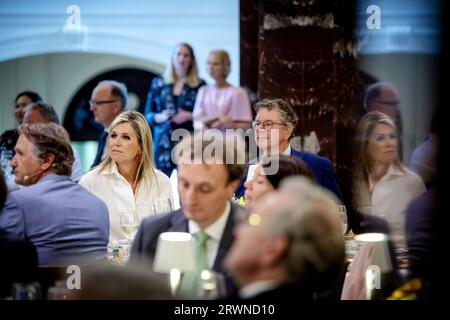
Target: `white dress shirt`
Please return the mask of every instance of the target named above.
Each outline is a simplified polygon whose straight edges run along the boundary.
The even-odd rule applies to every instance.
[[[119,172],[116,164],[113,160],[110,165],[100,172],[100,167],[95,168],[84,175],[79,182],[82,186],[104,201],[108,208],[110,220],[110,230],[109,241],[126,239],[126,234],[120,229],[120,216],[122,212],[129,211],[137,211],[138,208],[146,208],[141,212],[137,212],[141,219],[145,216],[163,213],[170,211],[169,202],[173,205],[173,196],[169,178],[159,170],[155,169],[156,180],[154,175],[150,173],[139,185],[134,194],[132,187],[129,183]]]
[[[404,172],[397,168],[392,163],[387,172],[375,186],[372,193],[369,192],[366,182],[357,187],[360,189],[357,207],[371,207],[372,211],[371,213],[377,216],[387,220],[391,233],[395,240],[403,240],[405,235],[405,212],[407,207],[411,201],[426,191],[425,186],[420,177],[414,172],[403,166]]]
[[[210,237],[206,243],[207,249],[208,265],[209,269],[212,269],[218,250],[219,246],[231,209],[231,205],[229,201],[227,201],[225,209],[222,215],[212,224],[205,229],[203,231],[209,235]],[[201,230],[197,223],[189,219],[188,223],[189,233],[193,235]]]

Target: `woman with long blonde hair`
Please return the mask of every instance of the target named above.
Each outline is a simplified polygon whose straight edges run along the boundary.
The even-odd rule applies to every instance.
[[[150,128],[144,116],[136,111],[128,111],[118,115],[110,125],[107,143],[107,156],[105,160],[81,178],[80,184],[105,202],[108,208],[110,217],[110,241],[122,239],[128,236],[121,230],[120,221],[121,213],[133,211],[138,215],[140,219],[147,215],[170,211],[173,198],[171,186],[168,177],[154,167],[152,151],[152,136]],[[138,208],[145,208],[140,213]]]
[[[163,77],[158,76],[153,79],[150,88],[147,99],[144,113],[154,133],[154,156],[156,167],[170,177],[175,165],[171,160],[171,152],[176,143],[170,140],[173,130],[182,129],[193,131],[192,114],[198,90],[201,86],[205,85],[205,81],[199,78],[196,60],[193,49],[188,43],[179,43],[175,47],[172,53],[170,67],[166,71]]]
[[[366,114],[359,122],[356,135],[356,150],[355,167],[353,173],[353,186],[352,184],[354,206],[357,211],[364,214],[371,214],[385,219],[388,223],[395,240],[403,240],[405,232],[404,227],[406,206],[414,199],[426,191],[424,184],[419,176],[402,164],[398,157],[398,143],[395,124],[389,116],[378,111],[374,111]]]

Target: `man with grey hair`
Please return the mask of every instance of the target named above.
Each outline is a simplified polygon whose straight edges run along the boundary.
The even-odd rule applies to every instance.
[[[30,104],[26,107],[23,119],[23,123],[31,124],[36,123],[47,123],[51,122],[59,124],[59,118],[56,112],[53,107],[49,104],[42,102],[38,102]],[[84,173],[83,172],[79,155],[72,146],[72,150],[74,155],[74,161],[72,167],[71,179],[76,182],[78,182]]]
[[[19,127],[19,136],[15,149],[15,155],[11,161],[11,165],[15,170],[15,182],[28,187],[11,192],[8,196],[4,209],[0,214],[0,229],[4,230],[10,239],[28,239],[34,244],[37,250],[40,265],[53,265],[77,263],[82,259],[105,260],[109,235],[109,216],[107,207],[101,200],[70,179],[73,160],[73,155],[67,131],[62,126],[51,123],[23,124]]]
[[[199,280],[199,275],[203,269],[208,269],[225,275],[226,288],[228,292],[235,292],[236,288],[223,269],[222,262],[234,240],[233,228],[246,214],[243,208],[230,201],[244,170],[245,157],[239,161],[239,155],[234,139],[220,134],[209,137],[200,132],[193,136],[188,135],[174,148],[179,157],[176,160],[178,172],[178,190],[181,202],[181,208],[171,213],[148,217],[143,220],[134,241],[131,254],[131,261],[135,261],[142,257],[153,258],[155,253],[159,235],[163,232],[187,232],[193,235],[196,248],[197,266],[195,274],[186,276],[182,279],[181,292],[194,298],[200,298],[202,291],[198,290]]]
[[[104,131],[100,136],[98,142],[98,150],[92,166],[93,167],[97,165],[106,158],[106,142],[108,134],[108,128],[117,115],[126,109],[127,100],[128,94],[126,85],[122,83],[112,80],[105,80],[100,82],[94,89],[92,93],[91,100],[89,101],[90,105],[90,110],[93,112],[96,122],[100,124],[104,127]]]
[[[290,156],[295,156],[301,158],[310,168],[313,172],[317,183],[333,192],[338,198],[342,199],[342,197],[336,178],[332,163],[329,159],[307,152],[299,151],[291,147],[289,143],[290,139],[294,136],[294,131],[299,120],[297,114],[289,103],[282,99],[263,99],[255,104],[255,109],[257,114],[252,124],[255,134],[256,143],[263,155],[267,156],[280,154]],[[244,194],[245,189],[242,181],[235,193],[238,198]],[[249,162],[250,166],[256,164],[256,158]],[[250,174],[253,171],[249,170]]]
[[[239,299],[282,301],[286,299],[307,300],[313,299],[314,293],[327,288],[335,282],[344,261],[344,240],[342,234],[342,227],[339,220],[339,211],[337,200],[331,193],[319,186],[314,185],[304,177],[291,177],[284,181],[280,190],[267,195],[258,205],[245,223],[239,224],[235,229],[236,239],[225,261],[225,267],[231,274],[240,287]]]

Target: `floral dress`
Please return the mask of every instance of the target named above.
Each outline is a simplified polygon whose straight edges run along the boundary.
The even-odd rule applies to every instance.
[[[187,121],[183,123],[179,124],[174,123],[169,120],[159,123],[155,123],[154,118],[155,114],[168,110],[175,114],[180,108],[187,111],[192,112],[194,107],[197,94],[199,88],[207,83],[200,79],[198,87],[191,87],[185,83],[179,96],[173,96],[173,84],[166,84],[161,76],[156,76],[152,81],[148,95],[144,113],[152,130],[154,144],[153,142],[154,161],[157,168],[169,176],[176,166],[171,159],[171,152],[176,143],[175,141],[171,141],[171,135],[174,129],[185,129],[189,131],[193,131],[193,126],[192,121]]]

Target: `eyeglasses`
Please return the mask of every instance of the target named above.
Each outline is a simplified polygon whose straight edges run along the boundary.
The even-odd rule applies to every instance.
[[[284,123],[276,122],[269,120],[265,120],[267,121],[252,121],[252,128],[255,129],[261,127],[269,129],[273,127],[275,125],[279,125],[283,126],[287,125]]]
[[[90,106],[97,105],[101,105],[115,102],[118,100],[109,100],[99,101],[93,100],[89,100],[89,101]]]

